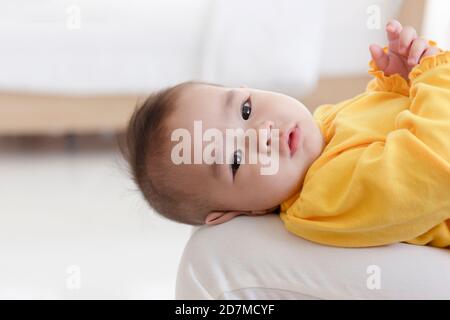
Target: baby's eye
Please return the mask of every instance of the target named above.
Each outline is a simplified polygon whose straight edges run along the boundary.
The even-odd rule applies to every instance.
[[[241,158],[242,154],[241,150],[236,150],[233,154],[233,160],[231,166],[233,177],[234,178],[240,166],[241,162]]]
[[[250,116],[252,108],[251,103],[250,97],[242,104],[241,113],[244,120],[248,120],[248,119]]]

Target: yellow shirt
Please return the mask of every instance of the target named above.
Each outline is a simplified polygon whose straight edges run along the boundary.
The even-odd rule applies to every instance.
[[[425,57],[409,74],[410,84],[399,75],[385,76],[371,61],[373,79],[364,93],[335,105],[322,105],[313,115],[321,129],[326,145],[323,152],[308,170],[300,192],[281,204],[280,216],[289,231],[305,239],[328,245],[350,247],[362,247],[383,245],[399,242],[440,247],[450,247],[450,52],[446,51],[434,56]]]

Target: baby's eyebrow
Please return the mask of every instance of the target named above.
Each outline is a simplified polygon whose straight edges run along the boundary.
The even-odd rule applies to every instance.
[[[214,163],[210,165],[212,172],[214,178],[219,179],[220,179],[221,173],[222,175],[222,169],[221,171],[219,166],[215,161]]]
[[[232,101],[234,100],[235,92],[233,89],[226,91],[223,107],[224,111],[226,108],[230,108],[232,105]]]
[[[215,162],[213,164],[209,165],[211,168],[212,174],[215,179],[220,180],[226,180],[226,177],[224,177],[224,171],[221,165]]]

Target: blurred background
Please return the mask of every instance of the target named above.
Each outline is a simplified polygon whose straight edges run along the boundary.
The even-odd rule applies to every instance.
[[[173,299],[177,266],[192,228],[162,219],[147,207],[129,177],[127,168],[118,151],[117,143],[123,136],[127,121],[138,100],[154,90],[186,80],[198,80],[277,91],[299,98],[312,111],[320,104],[337,102],[360,93],[368,82],[369,43],[386,44],[384,26],[391,18],[397,18],[405,25],[413,25],[421,35],[437,41],[440,47],[448,49],[450,44],[450,2],[443,0],[283,0],[279,1],[261,0],[196,0],[192,1],[172,0],[1,0],[0,6],[0,298],[80,299],[115,298],[134,299]]]

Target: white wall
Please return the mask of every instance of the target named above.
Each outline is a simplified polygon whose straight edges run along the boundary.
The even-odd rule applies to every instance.
[[[3,0],[0,5],[0,90],[11,90],[65,93],[142,93],[163,86],[191,79],[200,79],[235,85],[244,84],[261,88],[306,94],[314,85],[320,74],[327,76],[365,73],[369,59],[368,46],[371,42],[385,43],[384,26],[387,20],[395,16],[400,6],[401,0],[316,0],[314,4],[306,0],[248,0],[244,2],[236,0],[197,0],[193,1],[173,0]],[[380,9],[380,29],[367,28],[368,8],[374,5]]]
[[[427,0],[424,14],[423,31],[423,36],[436,41],[441,48],[450,49],[450,1],[446,0]]]
[[[320,71],[323,76],[336,76],[360,74],[367,72],[370,57],[368,46],[373,43],[384,45],[387,41],[384,29],[387,22],[391,19],[397,17],[402,1],[400,0],[345,0],[347,1],[326,0],[326,10],[323,14],[326,16],[324,30],[324,40],[322,41],[321,56],[321,64]],[[376,10],[379,10],[379,28],[372,28],[376,24],[372,24],[377,14]]]
[[[207,0],[184,1],[180,0],[43,0],[3,0],[0,5],[0,88],[34,91],[99,93],[146,92],[152,88],[170,83],[175,80],[187,79],[196,73],[204,18],[207,8]],[[79,28],[76,29],[77,7],[80,11]]]

